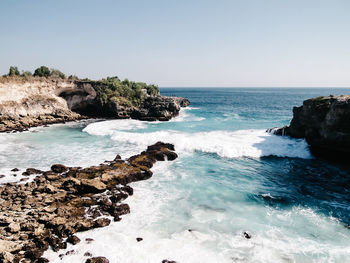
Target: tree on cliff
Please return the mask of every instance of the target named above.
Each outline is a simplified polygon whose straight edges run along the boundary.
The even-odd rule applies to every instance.
[[[16,74],[16,76],[20,75],[20,73],[18,69],[18,67],[12,66],[11,66],[9,70],[9,74],[7,75],[11,76],[15,76]]]
[[[45,77],[49,77],[51,73],[50,69],[49,68],[45,66],[42,66],[38,68],[34,71],[34,76]]]

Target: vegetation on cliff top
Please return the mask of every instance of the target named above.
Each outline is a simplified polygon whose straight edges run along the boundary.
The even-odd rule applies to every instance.
[[[142,102],[146,95],[159,95],[159,90],[158,86],[152,84],[147,86],[147,83],[130,81],[126,79],[122,81],[117,77],[109,77],[95,81],[85,78],[86,79],[81,79],[71,74],[67,79],[67,76],[57,69],[51,69],[45,66],[42,66],[36,69],[33,74],[29,71],[22,71],[21,74],[18,68],[19,67],[11,66],[7,75],[4,75],[5,78],[19,78],[28,81],[31,79],[39,78],[58,79],[81,82],[89,82],[95,90],[97,94],[97,98],[101,105],[103,106],[111,102],[116,102],[123,105],[130,106],[139,106]]]

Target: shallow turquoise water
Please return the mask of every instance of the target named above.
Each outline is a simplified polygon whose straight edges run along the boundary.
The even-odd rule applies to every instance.
[[[350,93],[350,89],[161,89],[162,94],[184,96],[192,101],[191,107],[182,111],[180,116],[169,122],[141,122],[130,120],[92,121],[34,129],[30,132],[19,134],[1,134],[0,173],[8,173],[12,167],[28,167],[45,168],[54,163],[63,163],[76,166],[85,166],[100,163],[113,157],[118,153],[126,157],[144,150],[146,146],[159,140],[174,143],[179,156],[175,162],[158,163],[154,168],[154,175],[150,180],[134,183],[135,195],[125,201],[131,205],[131,215],[123,216],[123,220],[106,228],[79,234],[82,238],[88,236],[97,240],[94,244],[81,243],[74,247],[76,253],[60,260],[57,253],[48,250],[46,256],[54,262],[84,262],[84,252],[89,249],[96,255],[105,255],[113,262],[161,262],[165,257],[182,262],[350,262],[350,229],[346,226],[350,224],[350,176],[348,167],[328,163],[313,158],[304,141],[280,137],[264,133],[265,129],[277,126],[287,125],[292,117],[292,107],[300,105],[304,99],[322,95]],[[3,181],[18,180],[18,176],[6,176]],[[244,230],[252,235],[252,239],[245,239],[243,235]],[[134,239],[140,236],[145,239],[138,244]]]

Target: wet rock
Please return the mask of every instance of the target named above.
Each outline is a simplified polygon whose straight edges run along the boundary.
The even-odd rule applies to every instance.
[[[96,227],[104,227],[109,225],[111,221],[109,220],[111,219],[105,218],[100,218],[94,221],[95,228]]]
[[[138,241],[136,242],[139,242],[143,240],[143,238],[139,237],[135,239]]]
[[[94,241],[95,240],[91,238],[86,238],[85,240],[87,244],[88,242],[88,244]]]
[[[246,232],[243,233],[243,234],[246,239],[250,239],[252,237],[250,233]]]
[[[168,260],[166,259],[161,262],[163,263],[178,263],[176,261]]]
[[[18,168],[14,168],[10,171],[15,172],[19,171],[19,169]]]
[[[56,173],[61,173],[65,172],[69,170],[69,168],[61,164],[55,164],[51,166],[51,170]]]
[[[48,259],[41,257],[42,258],[38,258],[36,262],[37,263],[47,263],[50,261]]]
[[[89,257],[93,256],[91,255],[93,254],[89,252],[85,252],[84,255],[84,256]]]
[[[74,245],[79,243],[80,241],[80,240],[77,236],[73,235],[71,237],[70,235],[67,239],[67,242],[72,244]]]
[[[109,263],[109,260],[107,258],[103,257],[92,257],[94,258],[90,258],[85,261],[85,263]]]
[[[75,253],[75,250],[70,250],[66,252],[65,255],[71,255]]]
[[[22,175],[27,176],[34,174],[42,174],[43,172],[43,171],[33,168],[27,168],[25,172],[22,173]]]

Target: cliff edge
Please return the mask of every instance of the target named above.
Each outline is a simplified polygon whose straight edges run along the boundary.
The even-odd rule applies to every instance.
[[[30,127],[55,123],[60,123],[92,117],[105,118],[130,118],[148,121],[166,121],[178,115],[181,108],[190,105],[189,101],[185,98],[160,96],[158,87],[141,83],[132,82],[127,80],[121,81],[116,77],[96,81],[54,77],[38,77],[4,76],[0,78],[0,132],[15,131],[23,131]]]
[[[341,96],[332,96],[312,98],[304,101],[302,106],[293,108],[293,118],[289,126],[279,128],[269,129],[268,131],[278,135],[284,135],[296,138],[305,138],[310,146],[310,149],[315,156],[320,156],[332,159],[349,161],[350,157],[350,95],[343,95]]]

